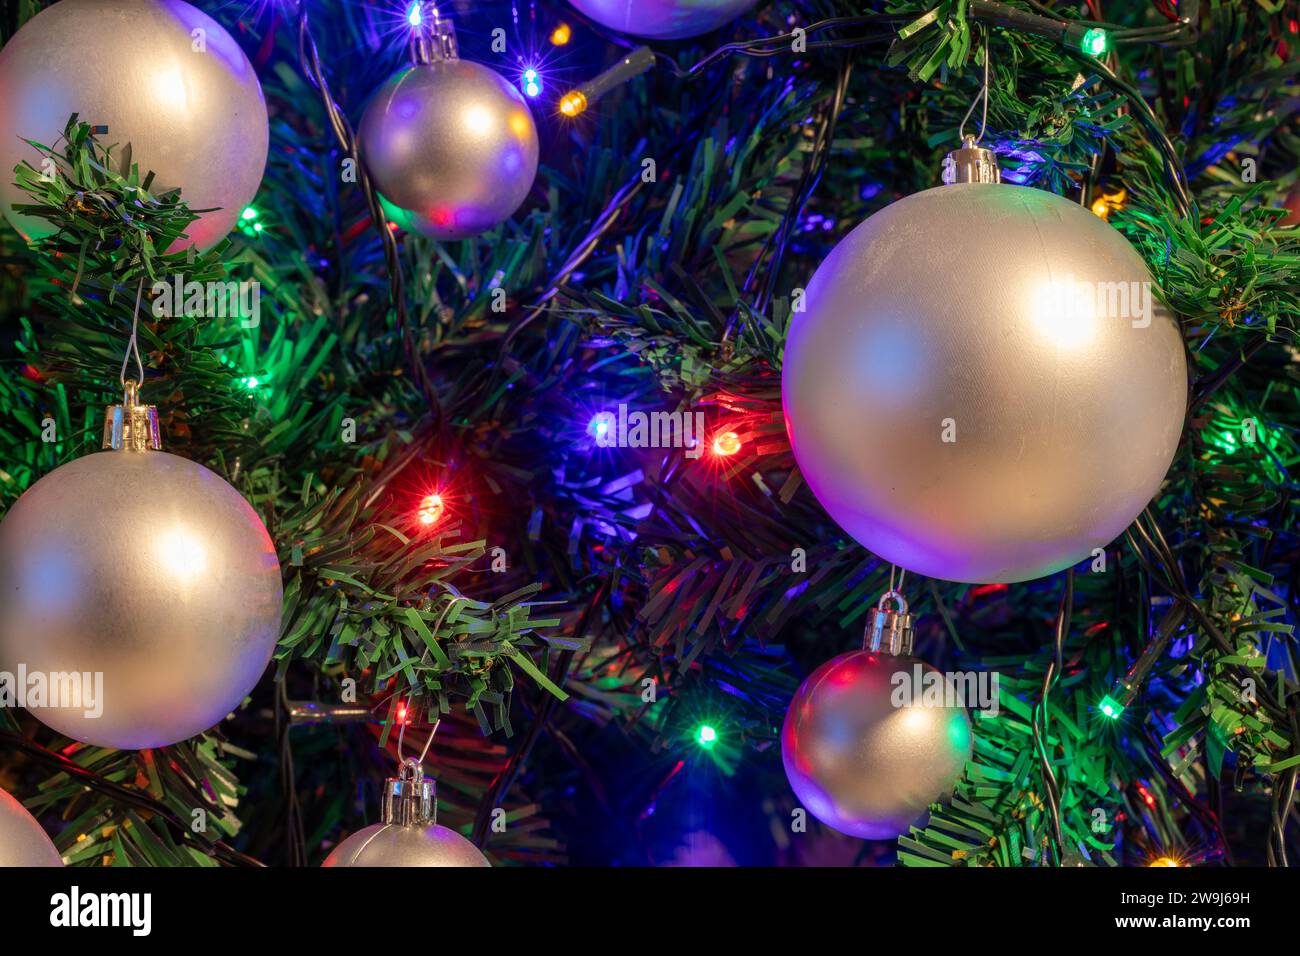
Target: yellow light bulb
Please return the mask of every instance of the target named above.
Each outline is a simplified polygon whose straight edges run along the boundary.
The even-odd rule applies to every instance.
[[[560,109],[563,114],[570,117],[574,117],[584,112],[588,104],[587,97],[580,91],[575,90],[566,95],[561,101]]]
[[[556,46],[562,46],[566,45],[570,42],[572,35],[572,31],[570,27],[567,23],[561,23],[552,33],[550,37],[550,42]]]

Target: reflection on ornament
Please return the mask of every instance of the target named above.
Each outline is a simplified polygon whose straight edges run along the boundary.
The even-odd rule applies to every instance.
[[[454,831],[436,824],[436,801],[434,781],[424,778],[419,762],[409,757],[403,764],[399,777],[386,780],[380,822],[363,829],[345,839],[326,858],[322,867],[489,867],[489,862],[473,843]]]
[[[14,672],[22,665],[28,673],[94,675],[101,700],[63,698],[32,709],[32,715],[59,733],[97,746],[138,749],[174,744],[211,728],[237,707],[263,674],[279,634],[282,605],[281,577],[275,547],[257,514],[234,488],[202,465],[161,451],[154,408],[137,404],[133,381],[122,405],[111,407],[106,418],[104,451],[77,459],[46,475],[15,502],[0,525],[0,670]]]
[[[269,133],[266,106],[257,76],[239,45],[219,23],[183,0],[59,0],[25,23],[0,51],[0,209],[23,236],[37,240],[53,231],[47,220],[14,212],[13,205],[31,203],[31,197],[14,184],[13,167],[24,160],[40,169],[41,156],[25,139],[56,146],[71,115],[108,130],[97,137],[125,172],[131,163],[155,174],[154,194],[178,188],[191,209],[209,209],[187,228],[190,241],[201,250],[211,247],[229,233],[260,184],[267,156]]]
[[[674,40],[698,36],[716,29],[750,9],[757,0],[623,0],[570,0],[578,10],[608,28],[619,32],[653,39]]]
[[[948,164],[954,182],[887,205],[841,240],[807,285],[804,310],[791,318],[783,359],[782,394],[786,426],[801,473],[828,514],[856,541],[891,563],[931,577],[972,583],[1011,582],[1041,577],[1079,562],[1117,538],[1157,493],[1179,443],[1186,409],[1187,373],[1180,327],[1155,294],[1153,277],[1122,234],[1074,202],[1040,190],[968,178],[997,179],[993,154],[968,143]]]

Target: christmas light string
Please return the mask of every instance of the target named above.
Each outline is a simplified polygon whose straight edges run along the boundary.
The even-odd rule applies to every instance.
[[[331,94],[319,56],[318,48],[310,30],[307,4],[296,0],[299,19],[298,47],[300,63],[309,80],[317,88],[338,145],[355,163],[356,180],[364,195],[372,223],[380,235],[389,281],[389,295],[406,356],[421,392],[433,414],[435,423],[441,420],[440,402],[412,333],[405,298],[405,284],[396,236],[362,162],[354,130]]]
[[[1050,692],[1057,682],[1064,668],[1063,647],[1073,613],[1074,573],[1072,567],[1064,574],[1064,587],[1055,622],[1054,635],[1054,658],[1050,660],[1042,682],[1039,698],[1033,710],[1032,731],[1040,766],[1040,775],[1047,800],[1051,830],[1054,865],[1060,866],[1064,850],[1064,840],[1060,812],[1060,788],[1052,764],[1052,759],[1048,749],[1049,723],[1048,709]]]
[[[1098,31],[1118,44],[1154,44],[1164,46],[1183,46],[1196,41],[1194,18],[1195,4],[1189,4],[1189,12],[1175,24],[1149,28],[1129,28],[1122,25],[1097,21],[1064,20],[1053,16],[1042,16],[988,0],[970,0],[968,15],[977,21],[1059,41],[1069,56],[1093,72],[1133,105],[1141,122],[1162,158],[1164,171],[1180,213],[1187,218],[1195,211],[1178,154],[1144,97],[1106,65],[1100,57],[1106,48],[1086,49],[1083,41],[1088,31]],[[698,77],[711,65],[733,54],[756,57],[770,57],[795,53],[795,41],[802,41],[801,51],[831,48],[851,48],[896,37],[894,25],[924,22],[885,13],[824,19],[794,32],[724,44],[685,69],[670,56],[654,52],[654,60],[667,66],[677,78],[689,80]],[[888,27],[879,34],[808,42],[807,37],[834,27]],[[599,87],[603,93],[641,73],[625,71],[620,64],[601,74]],[[571,116],[583,111],[593,98],[585,92],[576,100],[562,99],[562,112]],[[567,110],[563,107],[567,102],[574,105]]]
[[[764,315],[774,295],[777,281],[790,234],[802,215],[829,163],[835,128],[848,94],[848,88],[852,73],[852,60],[844,56],[837,74],[837,79],[830,102],[821,110],[815,127],[811,152],[803,164],[798,184],[778,228],[767,241],[763,250],[755,259],[742,287],[743,292],[749,293],[757,275],[762,275],[762,287],[752,306],[753,311]]]
[[[1179,565],[1148,508],[1144,513],[1125,533],[1130,546],[1149,577],[1163,580],[1176,602],[1167,619],[1180,607],[1195,616],[1202,631],[1209,636],[1223,654],[1233,656],[1237,652],[1190,592]],[[1285,825],[1295,805],[1296,775],[1293,768],[1276,775],[1273,785],[1269,837],[1266,852],[1272,865],[1285,865]],[[1123,678],[1118,681],[1108,697],[1116,701],[1135,699],[1172,635],[1158,632]],[[1296,716],[1300,703],[1300,692],[1290,688],[1284,695],[1285,704],[1280,704],[1264,693],[1254,699],[1256,705],[1266,711],[1272,721],[1283,724],[1292,730],[1294,740],[1300,740],[1300,719]],[[1239,684],[1256,678],[1251,670],[1241,665],[1226,665],[1226,669],[1235,675]],[[1138,539],[1159,558],[1163,574],[1150,564],[1144,549],[1139,546]],[[1189,793],[1185,802],[1199,813],[1199,806]],[[1173,620],[1173,628],[1181,624],[1181,615]]]

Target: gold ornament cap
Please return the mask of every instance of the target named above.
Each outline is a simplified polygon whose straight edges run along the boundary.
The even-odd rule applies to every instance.
[[[960,183],[1001,183],[1001,177],[996,155],[993,151],[977,145],[975,137],[966,134],[962,139],[961,147],[948,153],[943,165],[943,181],[945,185]]]
[[[386,779],[381,810],[381,822],[401,826],[428,826],[436,823],[436,790],[434,781],[425,777],[418,761],[408,757],[403,763],[398,777]]]
[[[138,384],[133,381],[125,382],[123,403],[107,407],[105,415],[102,449],[133,451],[162,450],[156,406],[138,404]]]
[[[914,618],[909,612],[908,602],[899,591],[892,589],[882,595],[875,610],[871,613],[864,637],[864,649],[873,653],[884,653],[896,656],[909,656],[913,650]],[[885,607],[891,600],[896,604],[895,610]]]

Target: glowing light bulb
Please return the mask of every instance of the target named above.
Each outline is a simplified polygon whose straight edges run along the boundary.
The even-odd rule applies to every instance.
[[[1148,865],[1150,867],[1181,867],[1184,865],[1172,857],[1164,856],[1151,861]]]
[[[413,28],[418,28],[422,22],[422,5],[420,0],[411,4],[407,11],[406,18],[408,25]]]
[[[257,219],[259,215],[258,210],[251,205],[244,208],[241,213],[241,220],[248,221]]]
[[[1106,31],[1100,28],[1091,28],[1085,32],[1080,42],[1081,51],[1095,57],[1102,57],[1108,50],[1108,37]]]
[[[565,116],[574,117],[578,116],[586,110],[588,103],[587,97],[580,91],[576,90],[569,93],[561,100],[560,109]]]
[[[418,513],[418,517],[421,524],[428,526],[435,524],[443,514],[444,508],[444,502],[439,494],[431,494],[424,498]]]
[[[540,75],[535,68],[528,68],[523,72],[521,85],[524,93],[530,97],[536,97],[542,92],[542,83]]]
[[[713,453],[720,456],[732,456],[739,452],[742,446],[739,436],[733,431],[727,431],[716,436],[712,444]]]
[[[698,728],[696,736],[697,743],[704,749],[711,749],[716,743],[718,739],[718,735],[716,730],[712,725],[704,724]]]
[[[1125,708],[1109,695],[1105,695],[1102,699],[1098,707],[1104,715],[1111,719],[1118,719],[1123,713]]]
[[[555,28],[550,36],[550,42],[555,46],[563,46],[568,44],[572,37],[572,31],[570,27],[567,23],[562,23]]]
[[[261,384],[259,379],[255,376],[249,376],[242,380],[247,390],[252,391],[256,389]]]

